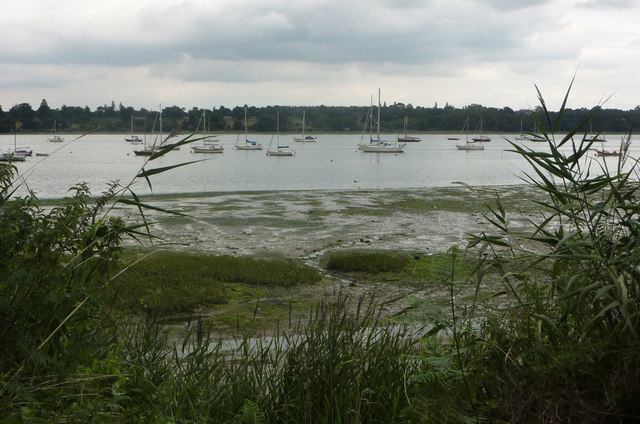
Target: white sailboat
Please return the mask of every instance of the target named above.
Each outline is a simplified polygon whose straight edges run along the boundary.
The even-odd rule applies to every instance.
[[[303,111],[302,126],[302,137],[295,137],[292,139],[296,142],[317,142],[317,137],[308,135],[305,135],[305,111]]]
[[[202,134],[203,144],[200,146],[191,146],[193,153],[224,153],[224,147],[222,144],[218,144],[218,138],[207,134],[206,127],[206,112],[203,112],[201,119],[196,130],[197,133],[201,123],[203,127]]]
[[[132,114],[130,119],[131,135],[130,137],[125,137],[125,141],[137,144],[140,144],[144,141],[138,137],[139,136],[133,134],[133,114]]]
[[[271,145],[273,141],[273,136],[268,149],[266,155],[269,156],[294,156],[294,151],[288,146],[279,144],[279,112],[277,112],[276,135],[276,146],[275,150],[271,150]]]
[[[134,150],[134,154],[137,156],[150,156],[154,153],[155,149],[155,139],[152,146],[147,146],[147,138],[145,133],[144,141],[144,145],[143,149],[139,150]],[[162,129],[161,106],[160,111],[156,115],[156,119],[159,119],[160,134],[159,136],[161,141],[162,133]],[[155,128],[155,120],[152,129],[152,134]],[[145,124],[145,130],[146,128],[146,122]]]
[[[357,149],[363,152],[386,153],[402,153],[406,144],[402,143],[392,142],[381,139],[380,134],[380,112],[381,108],[380,93],[380,88],[378,94],[377,126],[376,139],[373,138],[373,115],[372,117],[373,99],[371,102],[370,110],[367,118],[365,121],[365,127],[359,144]],[[369,139],[369,143],[365,143],[363,140],[367,125],[368,123],[370,130]]]
[[[456,144],[457,151],[458,150],[468,150],[466,151],[475,150],[484,150],[484,145],[480,142],[473,141],[469,141],[468,132],[468,125],[469,119],[467,118],[463,126],[463,132],[466,127],[467,133],[466,131],[466,135],[465,144]]]
[[[50,142],[64,142],[64,139],[56,134],[56,129],[57,123],[56,125],[56,120],[54,120],[51,132],[51,135],[49,139],[47,140]]]
[[[14,152],[0,152],[0,162],[10,162],[25,161],[26,156],[31,156],[31,150],[29,150],[29,153],[21,153],[20,150],[16,147],[17,143],[17,127],[14,131]],[[26,149],[21,149],[24,150]]]
[[[236,140],[235,147],[238,150],[262,150],[263,148],[262,144],[248,139],[247,118],[247,109],[245,105],[244,112],[244,117],[245,143],[239,143],[239,135]]]

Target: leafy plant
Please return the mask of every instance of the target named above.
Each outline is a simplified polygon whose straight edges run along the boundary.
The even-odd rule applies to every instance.
[[[640,277],[638,269],[640,255],[637,162],[625,155],[617,158],[613,168],[606,158],[594,159],[589,153],[593,143],[587,139],[586,128],[600,108],[595,108],[585,120],[557,141],[554,135],[560,124],[571,86],[556,119],[552,118],[539,91],[543,114],[538,123],[548,149],[541,151],[512,143],[513,151],[531,163],[533,172],[525,176],[526,181],[546,196],[536,202],[545,209],[542,217],[530,219],[535,229],[528,235],[512,230],[508,216],[498,197],[486,216],[496,233],[475,235],[470,245],[483,251],[478,267],[480,281],[489,269],[499,274],[503,290],[488,298],[477,296],[466,317],[453,323],[455,355],[467,382],[469,405],[491,419],[500,422],[619,422],[640,417],[640,409],[632,398],[640,393]]]

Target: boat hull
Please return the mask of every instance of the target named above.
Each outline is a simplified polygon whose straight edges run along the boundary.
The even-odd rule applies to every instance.
[[[150,156],[153,154],[153,150],[148,150],[144,149],[146,150],[134,150],[134,154],[137,156]]]
[[[456,148],[459,150],[484,150],[484,146],[480,144],[467,144],[465,145],[456,145]]]
[[[225,147],[221,146],[214,146],[208,147],[210,146],[200,147],[192,146],[192,149],[193,153],[223,153]]]
[[[277,151],[267,151],[267,156],[294,156],[294,152],[293,151],[285,150],[279,150]]]
[[[360,144],[358,147],[359,150],[366,153],[403,153],[404,151],[405,144]]]

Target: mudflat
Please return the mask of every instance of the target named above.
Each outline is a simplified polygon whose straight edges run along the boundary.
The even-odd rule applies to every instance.
[[[153,222],[152,233],[162,238],[156,245],[163,248],[213,254],[268,256],[279,256],[312,260],[327,251],[346,248],[389,249],[404,251],[437,252],[445,251],[453,245],[464,246],[470,234],[493,230],[483,215],[489,211],[487,205],[495,205],[498,197],[510,215],[511,225],[524,227],[535,212],[532,201],[536,194],[529,185],[472,187],[464,185],[453,185],[449,187],[400,190],[288,191],[230,192],[150,196],[143,199],[144,203],[185,214],[179,216],[156,211],[145,212],[145,218]],[[135,209],[123,208],[115,211],[133,221],[141,220]]]

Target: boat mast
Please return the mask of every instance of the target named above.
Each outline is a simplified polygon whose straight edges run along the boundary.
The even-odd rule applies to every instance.
[[[377,121],[377,137],[378,143],[380,140],[380,114],[381,104],[380,93],[380,89],[379,87],[378,98],[378,102]]]

